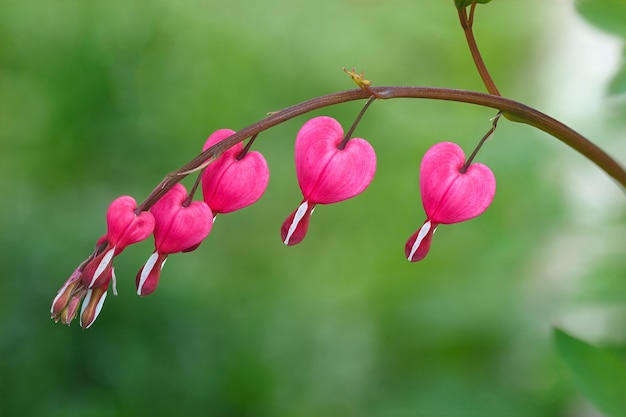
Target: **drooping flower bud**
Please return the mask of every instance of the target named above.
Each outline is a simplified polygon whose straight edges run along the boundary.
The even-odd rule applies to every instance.
[[[77,304],[81,299],[80,295],[82,282],[81,279],[81,272],[78,267],[70,276],[58,291],[56,296],[53,300],[51,308],[51,316],[57,323],[60,319],[65,324],[69,324],[76,314]],[[78,301],[72,300],[76,297]],[[73,304],[72,308],[69,304]]]
[[[83,329],[89,328],[95,321],[101,310],[107,295],[107,285],[88,289],[82,304],[80,316],[80,324]],[[110,273],[114,274],[113,268]]]
[[[331,204],[351,198],[363,192],[372,181],[376,168],[376,157],[373,147],[362,138],[352,138],[341,148],[344,137],[343,129],[338,121],[330,117],[322,116],[307,121],[298,132],[295,145],[295,161],[297,177],[304,199],[298,208],[286,219],[281,228],[281,238],[286,245],[295,245],[305,237],[312,212],[317,204]]]
[[[162,269],[169,254],[194,250],[211,231],[213,222],[213,213],[207,204],[202,201],[188,202],[188,194],[183,184],[177,184],[166,193],[150,210],[155,220],[154,236],[155,242],[155,251],[138,273],[136,278],[137,294],[143,296],[151,294],[157,287]]]
[[[202,188],[204,200],[209,206],[214,214],[231,212],[248,206],[259,200],[267,187],[269,179],[269,169],[266,161],[261,153],[255,151],[247,152],[242,155],[244,149],[242,143],[238,143],[226,151],[216,160],[207,166],[202,176]],[[235,131],[227,129],[221,129],[210,135],[203,147],[203,151],[232,135]]]
[[[465,164],[465,156],[462,149],[456,143],[444,142],[432,146],[426,153],[422,161],[420,169],[420,187],[423,206],[426,213],[427,221],[409,239],[405,246],[405,253],[409,261],[414,262],[421,260],[426,256],[429,250],[433,234],[439,224],[450,224],[465,221],[478,216],[486,210],[493,200],[496,184],[494,175],[488,167],[479,163],[470,164],[464,172],[460,172]]]

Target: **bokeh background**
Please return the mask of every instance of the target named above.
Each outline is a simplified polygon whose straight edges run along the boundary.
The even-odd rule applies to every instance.
[[[68,328],[48,319],[50,302],[65,279],[89,253],[106,228],[104,215],[109,202],[125,193],[141,201],[164,176],[198,154],[208,134],[219,128],[240,129],[276,110],[325,93],[354,88],[341,67],[361,69],[377,85],[432,85],[485,91],[473,67],[451,0],[200,1],[69,1],[0,2],[0,416],[276,416],[571,417],[600,415],[575,389],[552,347],[551,328],[556,325],[592,343],[617,347],[626,345],[626,200],[622,189],[588,161],[540,131],[504,120],[477,160],[490,165],[499,182],[495,201],[484,215],[466,223],[439,228],[427,260],[411,265],[403,257],[404,242],[424,221],[418,188],[418,166],[425,149],[440,140],[456,141],[469,153],[489,127],[493,110],[455,103],[407,100],[374,103],[355,133],[373,144],[379,158],[377,175],[366,192],[350,201],[317,208],[306,240],[294,248],[281,245],[279,226],[301,200],[293,165],[293,141],[304,116],[262,134],[255,145],[270,164],[271,180],[266,194],[255,206],[219,217],[210,237],[193,253],[170,256],[157,291],[145,299],[134,295],[134,275],[152,252],[151,240],[129,248],[116,261],[119,297],[109,296],[97,322],[85,332],[76,322]],[[606,86],[620,59],[620,41],[591,27],[566,0],[498,0],[477,9],[476,34],[487,63],[502,93],[560,118],[626,163],[626,105],[623,99],[607,96]],[[313,113],[333,116],[349,127],[362,104],[350,103]]]

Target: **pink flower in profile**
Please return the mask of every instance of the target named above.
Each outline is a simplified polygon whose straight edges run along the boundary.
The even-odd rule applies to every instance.
[[[255,151],[249,152],[245,150],[242,143],[237,143],[205,168],[202,178],[202,188],[204,200],[209,206],[214,214],[231,212],[248,206],[259,200],[267,187],[269,179],[269,169],[266,161],[261,153]],[[210,135],[203,147],[203,151],[232,135],[235,131],[227,129],[221,129]]]
[[[88,288],[104,286],[110,278],[113,258],[118,255],[128,246],[143,240],[152,234],[155,224],[154,218],[150,212],[145,211],[138,214],[134,212],[137,208],[136,200],[129,196],[123,196],[114,200],[110,205],[107,211],[107,223],[108,229],[107,234],[97,242],[105,247],[84,267],[81,279]]]
[[[424,224],[410,237],[405,246],[405,253],[409,261],[414,262],[421,260],[426,256],[429,250],[433,234],[439,224],[450,224],[465,221],[478,216],[486,210],[493,200],[496,184],[494,175],[488,167],[479,163],[470,164],[464,172],[465,158],[463,151],[456,143],[444,142],[432,146],[426,153],[422,161],[420,169],[420,186],[423,205],[427,218]]]
[[[211,232],[213,221],[213,213],[207,204],[202,201],[190,202],[185,187],[181,184],[177,184],[166,193],[150,210],[155,220],[154,236],[155,242],[155,251],[138,273],[136,277],[137,294],[143,296],[151,294],[157,287],[160,277],[160,273],[169,254],[180,252],[188,252],[197,248],[202,241]]]
[[[113,291],[116,295],[115,282],[115,274],[113,266],[113,258],[119,254],[129,245],[140,241],[146,238],[152,233],[155,223],[154,218],[150,212],[135,213],[137,206],[135,200],[128,196],[122,196],[113,201],[107,210],[107,221],[108,231],[97,243],[94,253],[83,262],[71,275],[59,290],[52,303],[51,310],[51,317],[56,321],[69,325],[78,313],[78,306],[82,304],[80,314],[80,325],[84,328],[90,327],[99,315],[106,297],[109,284],[113,280]]]
[[[331,204],[351,198],[363,192],[372,181],[376,168],[376,157],[373,147],[362,138],[354,138],[344,141],[344,132],[339,122],[330,117],[322,116],[307,121],[298,132],[295,144],[295,163],[298,182],[304,198],[299,207],[286,219],[281,228],[281,238],[286,245],[294,245],[302,241],[307,233],[310,217],[317,204]]]

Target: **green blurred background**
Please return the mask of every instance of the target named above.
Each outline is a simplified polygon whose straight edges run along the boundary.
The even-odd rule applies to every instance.
[[[355,133],[371,141],[378,155],[378,173],[367,191],[353,200],[316,209],[307,239],[295,248],[281,245],[279,225],[301,200],[293,165],[293,140],[304,116],[262,134],[255,145],[267,158],[272,175],[266,195],[254,206],[219,218],[210,236],[195,253],[170,256],[157,292],[146,299],[135,296],[134,277],[153,249],[151,240],[129,248],[116,261],[119,297],[109,297],[97,322],[85,332],[75,323],[69,328],[48,320],[50,302],[65,279],[89,253],[106,228],[104,214],[110,201],[125,193],[141,201],[162,178],[198,153],[208,135],[218,128],[240,129],[276,110],[325,93],[354,88],[341,67],[361,69],[377,85],[433,85],[484,91],[467,51],[452,0],[319,0],[315,2],[265,1],[114,1],[4,1],[0,3],[0,344],[0,416],[413,416],[438,417],[597,416],[597,412],[577,393],[553,351],[550,329],[555,324],[596,343],[614,346],[626,345],[626,206],[622,189],[585,159],[539,131],[504,120],[478,159],[489,164],[498,179],[497,197],[485,215],[466,223],[439,228],[427,260],[413,265],[404,260],[403,243],[424,221],[417,184],[419,162],[427,147],[444,139],[458,142],[468,153],[490,126],[492,110],[454,103],[402,100],[374,103]],[[573,8],[564,1],[499,0],[478,8],[477,38],[501,93],[552,113],[626,161],[624,101],[604,99],[603,80],[590,84],[587,70],[568,65],[585,47],[558,54],[574,31],[562,13]],[[363,103],[350,103],[319,111],[349,126]],[[566,107],[580,85],[592,85],[599,98],[585,107]]]

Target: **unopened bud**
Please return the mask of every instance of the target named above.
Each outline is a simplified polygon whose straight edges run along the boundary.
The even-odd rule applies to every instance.
[[[106,298],[108,285],[107,287],[98,287],[87,290],[87,292],[82,304],[80,320],[80,324],[82,328],[87,329],[94,323],[100,312]]]

